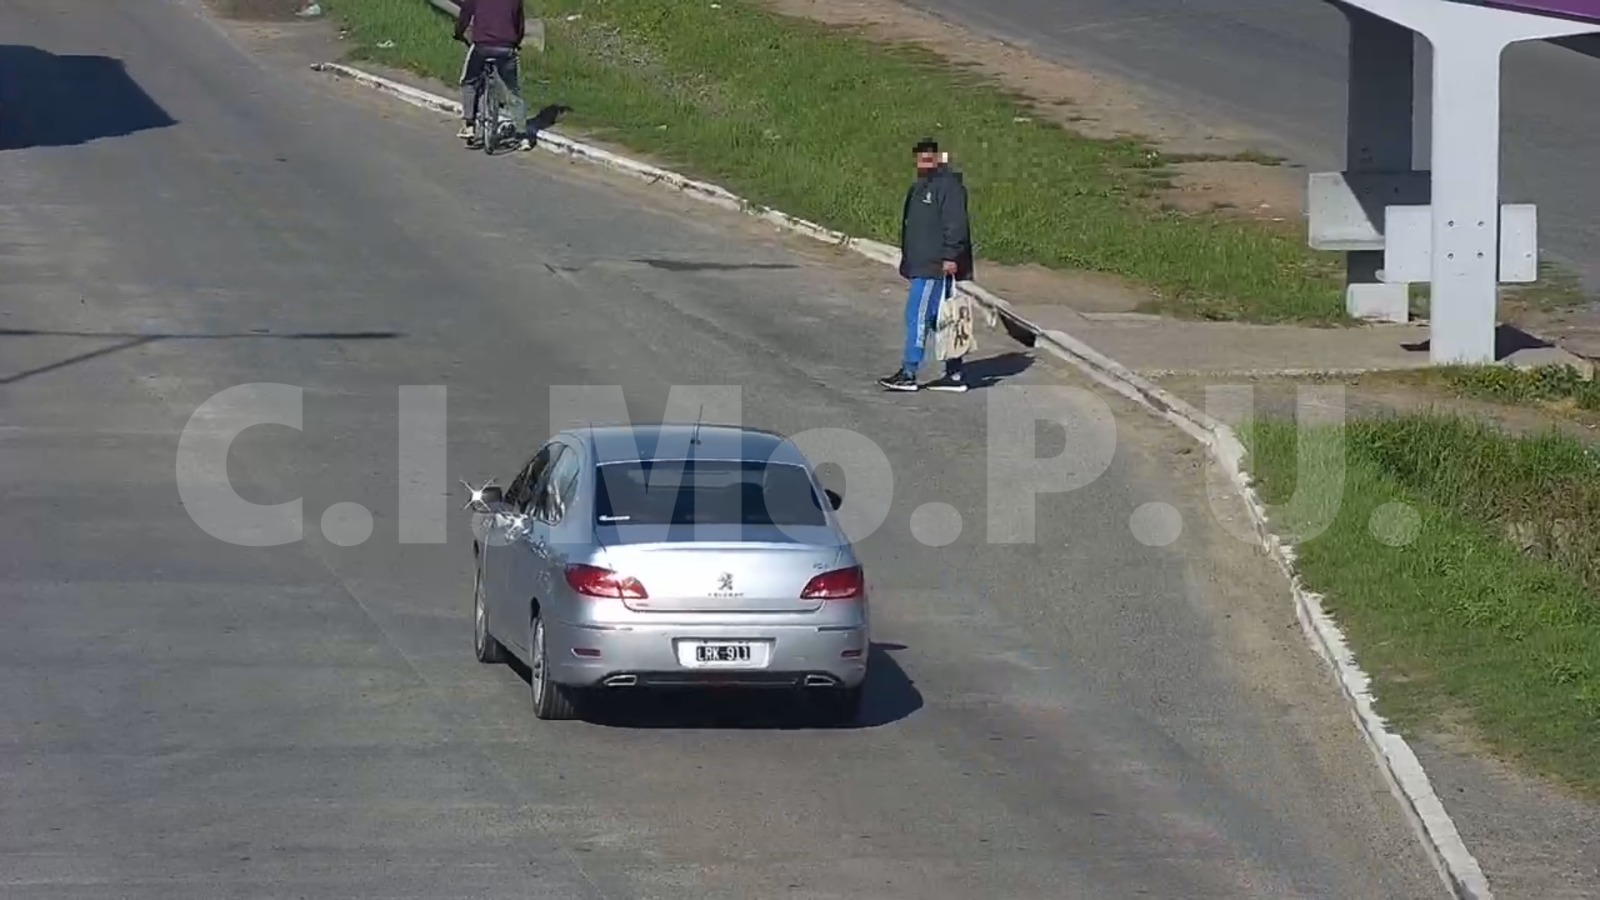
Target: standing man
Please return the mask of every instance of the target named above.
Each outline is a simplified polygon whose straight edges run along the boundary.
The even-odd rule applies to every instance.
[[[486,67],[494,65],[510,96],[508,105],[518,129],[520,150],[531,149],[531,141],[527,133],[526,106],[520,95],[518,53],[525,34],[526,20],[523,0],[460,0],[454,38],[469,45],[461,80],[464,125],[457,135],[473,144],[476,140],[474,125],[479,97],[484,89]]]
[[[941,301],[953,291],[954,281],[972,279],[973,261],[966,190],[960,175],[949,168],[946,157],[932,138],[926,138],[915,144],[916,179],[906,194],[902,218],[900,274],[910,282],[905,315],[906,334],[901,368],[878,383],[889,390],[914,391],[920,388],[917,377],[928,343],[936,329]],[[967,390],[960,357],[947,359],[944,376],[926,385],[929,389],[958,392]]]

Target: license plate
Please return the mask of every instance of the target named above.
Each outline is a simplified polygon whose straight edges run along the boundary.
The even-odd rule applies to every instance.
[[[695,647],[695,660],[700,663],[747,663],[751,661],[753,656],[751,644],[746,643],[719,643],[715,644],[700,644]]]

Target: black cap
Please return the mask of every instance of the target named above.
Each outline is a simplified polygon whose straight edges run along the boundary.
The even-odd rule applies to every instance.
[[[937,142],[931,137],[925,137],[918,142],[913,148],[913,152],[917,154],[928,153],[935,153],[939,152],[939,147]]]

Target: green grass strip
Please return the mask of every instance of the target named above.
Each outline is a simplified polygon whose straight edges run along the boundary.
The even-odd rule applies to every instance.
[[[1572,365],[1548,365],[1526,370],[1500,365],[1450,367],[1441,372],[1450,385],[1465,395],[1503,403],[1571,403],[1575,408],[1588,411],[1600,411],[1600,382],[1587,379]]]
[[[843,231],[892,243],[897,239],[900,205],[910,174],[910,145],[925,134],[938,137],[952,152],[972,191],[975,235],[982,260],[1114,273],[1152,287],[1166,310],[1207,318],[1334,323],[1344,318],[1336,257],[1314,254],[1292,236],[1251,223],[1159,210],[1151,198],[1169,176],[1168,161],[1138,141],[1089,139],[1042,120],[1005,89],[915,48],[881,45],[847,31],[772,14],[751,0],[605,0],[533,0],[529,12],[547,21],[548,51],[524,54],[531,81],[525,95],[534,109],[555,101],[574,107],[568,123],[585,134],[645,153],[688,174],[721,183],[742,195]],[[450,41],[447,20],[422,0],[332,0],[326,5],[348,25],[355,55],[455,83],[463,49]]]
[[[1379,710],[1405,732],[1461,726],[1502,756],[1600,798],[1600,603],[1575,572],[1558,561],[1529,557],[1504,538],[1499,514],[1520,504],[1504,498],[1537,485],[1568,484],[1594,477],[1593,460],[1574,444],[1558,438],[1518,439],[1449,418],[1408,417],[1297,431],[1293,423],[1258,422],[1244,436],[1250,451],[1249,463],[1279,530],[1306,538],[1299,546],[1299,565],[1309,587],[1325,594],[1328,609],[1346,632],[1364,667],[1375,677]]]

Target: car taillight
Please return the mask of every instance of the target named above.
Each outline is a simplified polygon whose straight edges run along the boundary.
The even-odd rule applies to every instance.
[[[636,578],[623,576],[611,570],[593,566],[577,564],[565,567],[565,578],[575,592],[586,596],[613,599],[646,599],[648,595],[644,587]]]
[[[824,573],[811,579],[802,592],[801,599],[838,601],[863,599],[865,595],[864,573],[860,565]]]

